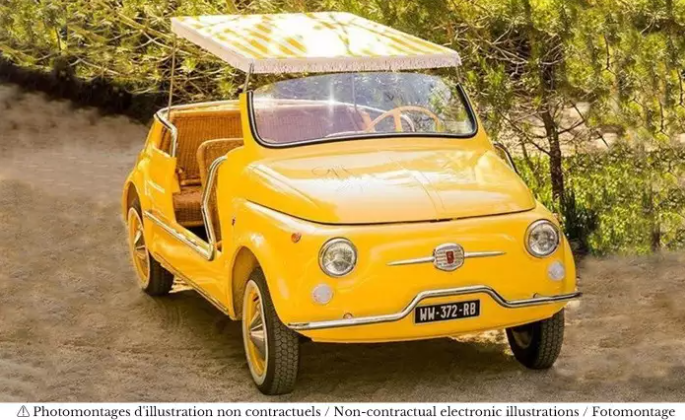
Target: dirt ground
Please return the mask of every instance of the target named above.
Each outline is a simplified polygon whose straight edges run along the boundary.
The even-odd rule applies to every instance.
[[[253,387],[244,359],[239,323],[231,322],[191,290],[157,300],[138,291],[125,244],[125,231],[119,212],[119,198],[123,180],[141,146],[147,128],[122,117],[102,117],[95,110],[73,109],[69,103],[49,101],[39,94],[24,94],[14,87],[0,85],[0,401],[269,401]],[[475,337],[377,345],[332,345],[311,343],[303,344],[301,373],[296,391],[275,401],[616,401],[685,401],[685,252],[641,258],[586,259],[579,264],[580,285],[586,295],[568,309],[565,347],[555,367],[547,372],[527,372],[512,358],[501,331]]]

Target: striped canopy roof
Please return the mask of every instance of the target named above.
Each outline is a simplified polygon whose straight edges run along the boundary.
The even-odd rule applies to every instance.
[[[255,15],[222,15],[172,18],[173,32],[221,58],[232,66],[247,72],[252,68],[253,73],[290,73],[401,70],[457,66],[461,63],[458,53],[450,49],[357,16],[349,13],[324,12],[320,13]]]

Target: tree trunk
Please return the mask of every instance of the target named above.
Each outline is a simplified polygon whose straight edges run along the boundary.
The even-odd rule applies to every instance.
[[[652,226],[651,239],[651,252],[658,252],[661,248],[661,227],[658,221],[655,221]]]
[[[650,176],[650,184],[646,199],[647,203],[646,210],[646,214],[648,214],[651,222],[650,243],[651,252],[658,252],[661,247],[661,227],[658,212],[655,205],[655,195],[653,187],[654,183]]]
[[[544,124],[547,138],[549,145],[550,169],[550,173],[552,188],[552,196],[561,210],[563,206],[563,200],[565,196],[564,178],[562,164],[562,155],[560,146],[558,128],[548,107],[541,114],[542,119]]]

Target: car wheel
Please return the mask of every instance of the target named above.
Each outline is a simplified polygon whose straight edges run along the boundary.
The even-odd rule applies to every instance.
[[[127,220],[128,229],[129,247],[134,266],[137,276],[139,285],[144,292],[152,296],[156,296],[168,294],[171,289],[173,284],[174,276],[157,262],[150,254],[148,250],[144,235],[143,222],[141,208],[138,199],[135,199],[129,208]]]
[[[526,367],[532,369],[547,369],[552,367],[560,353],[562,347],[564,331],[564,311],[563,309],[550,318],[524,325],[505,329],[511,349],[516,359]]]
[[[278,317],[270,296],[264,275],[261,269],[257,268],[252,273],[245,288],[242,311],[242,326],[244,346],[249,370],[256,385],[261,392],[267,395],[278,395],[288,393],[294,389],[299,367],[299,336],[283,324]]]

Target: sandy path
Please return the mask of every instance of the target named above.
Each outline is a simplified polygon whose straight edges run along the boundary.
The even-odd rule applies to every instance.
[[[124,229],[118,212],[121,185],[147,129],[122,117],[101,117],[93,110],[74,110],[65,102],[49,102],[37,94],[21,95],[17,89],[0,85],[0,401],[228,401],[269,400],[254,389],[245,365],[238,324],[230,321],[191,291],[153,300],[137,290],[125,245]],[[380,345],[331,345],[308,343],[303,346],[301,376],[295,393],[276,400],[311,401],[345,400],[362,401],[442,400],[446,401],[619,400],[685,400],[685,253],[642,258],[587,259],[579,268],[586,297],[568,312],[566,343],[556,367],[548,372],[527,372],[513,360],[499,332],[478,337]]]

